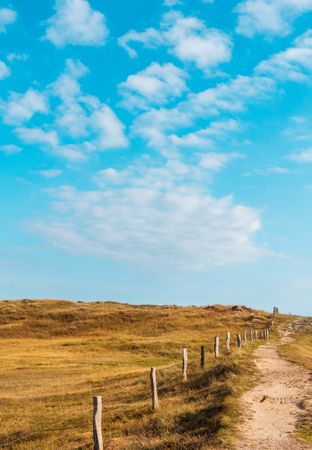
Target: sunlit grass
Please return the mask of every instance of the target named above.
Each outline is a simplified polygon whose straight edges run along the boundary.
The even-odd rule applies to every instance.
[[[302,322],[299,329],[295,329],[293,334],[291,336],[291,341],[279,346],[279,351],[282,356],[290,361],[301,365],[311,371],[312,369],[312,319],[309,321]],[[312,444],[312,409],[305,403],[304,405],[306,409],[304,414],[302,416],[297,428],[298,432],[297,433],[299,437]]]
[[[13,448],[19,450],[73,450],[92,448],[92,394],[103,395],[103,432],[106,449],[191,449],[230,448],[235,426],[240,414],[238,400],[242,392],[250,386],[254,370],[251,354],[254,344],[235,352],[235,333],[250,325],[259,329],[267,325],[269,314],[244,309],[235,313],[230,307],[218,306],[212,308],[140,307],[111,303],[94,303],[90,304],[49,301],[0,303],[0,446],[29,434],[28,438],[15,442]],[[157,367],[160,409],[154,413],[151,408],[149,370],[151,366]],[[185,345],[189,352],[189,376],[186,384],[181,381],[181,349]],[[213,335],[220,335],[222,357],[216,361],[213,356]],[[233,333],[233,355],[225,355],[225,338],[227,330]],[[199,348],[203,343],[206,347],[206,371],[201,371]]]

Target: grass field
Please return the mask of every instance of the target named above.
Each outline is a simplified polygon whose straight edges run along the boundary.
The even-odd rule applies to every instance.
[[[230,447],[239,415],[238,400],[242,392],[251,385],[253,366],[251,351],[255,344],[234,352],[229,356],[225,355],[225,335],[228,330],[235,334],[250,326],[260,329],[267,325],[270,314],[245,308],[235,311],[231,307],[217,306],[204,308],[167,306],[168,307],[134,306],[115,303],[91,303],[56,301],[35,301],[26,300],[17,302],[5,301],[0,303],[0,448],[19,450],[73,450],[92,448],[92,394],[103,395],[103,435],[106,449],[202,449]],[[151,409],[149,371],[152,366],[158,368],[158,378],[160,409],[155,412]],[[184,345],[189,349],[189,379],[185,384],[181,380],[181,349]],[[220,336],[222,353],[221,358],[216,361],[212,356],[214,334]],[[199,346],[206,345],[208,366],[204,372],[199,368]]]
[[[290,361],[301,365],[312,372],[312,318],[299,318],[291,324],[288,324],[288,329],[290,332],[290,339],[279,347],[279,351],[282,356]],[[306,413],[298,425],[298,435],[312,445],[312,408],[305,404]],[[283,325],[287,325],[287,323]]]

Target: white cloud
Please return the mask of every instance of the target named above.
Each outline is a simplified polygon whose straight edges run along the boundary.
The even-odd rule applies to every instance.
[[[292,30],[292,25],[295,19],[299,17],[303,14],[312,10],[312,0],[242,0],[235,9],[238,15],[237,32],[248,37],[252,37],[257,34],[285,36],[289,34]]]
[[[307,116],[302,116],[298,115],[290,117],[289,123],[283,132],[283,135],[287,137],[287,140],[291,139],[292,140],[300,143],[300,145],[305,145],[310,146],[312,139],[312,124],[311,117]]]
[[[55,82],[50,85],[51,93],[52,96],[58,98],[60,101],[56,109],[56,121],[58,126],[71,137],[77,138],[83,136],[87,136],[87,113],[80,101],[82,96],[79,80],[88,73],[88,69],[79,61],[67,60],[65,69]]]
[[[270,167],[266,169],[266,172],[269,174],[286,174],[290,173],[290,169],[285,167],[273,166],[275,167]]]
[[[62,174],[62,170],[60,169],[48,169],[39,171],[38,172],[42,177],[50,179],[51,178],[55,178],[61,175]]]
[[[199,157],[199,165],[201,168],[215,172],[215,171],[219,171],[229,164],[232,160],[237,159],[242,157],[243,156],[237,153],[206,153],[204,154],[200,154]]]
[[[273,166],[274,167],[269,167],[262,169],[258,169],[254,171],[256,174],[263,175],[272,175],[276,174],[277,175],[281,175],[290,174],[291,172],[292,171],[288,168],[287,167]]]
[[[91,151],[100,151],[115,148],[127,147],[128,141],[125,135],[125,127],[111,108],[106,104],[100,102],[98,98],[85,95],[80,89],[79,79],[88,73],[88,69],[79,61],[67,60],[65,71],[51,86],[52,95],[61,100],[56,109],[56,123],[66,135],[78,140],[81,144],[81,138],[87,138],[86,144],[82,141],[81,149]]]
[[[196,169],[178,160],[172,160],[162,164],[155,165],[152,161],[146,161],[120,172],[115,169],[106,169],[98,174],[99,186],[103,184],[103,188],[81,192],[70,186],[66,186],[51,190],[55,212],[46,222],[39,221],[32,225],[34,229],[42,234],[55,245],[61,246],[65,250],[79,254],[86,254],[115,259],[132,261],[143,265],[150,264],[156,266],[195,269],[254,260],[267,251],[257,246],[252,239],[260,228],[260,211],[236,203],[232,197],[215,198],[206,190],[197,185],[196,178],[192,180],[192,171],[196,176]],[[206,160],[207,170],[214,170],[224,163],[214,155]]]
[[[188,99],[179,103],[173,108],[169,109],[161,108],[157,110],[155,109],[145,112],[136,118],[132,127],[132,131],[135,135],[147,140],[150,146],[167,151],[166,150],[171,148],[175,140],[173,131],[177,130],[180,128],[193,127],[197,120],[201,120],[218,116],[224,113],[229,114],[245,112],[249,104],[255,103],[270,98],[276,87],[276,83],[272,79],[265,77],[256,77],[238,76],[236,78],[207,89],[196,94],[189,94]],[[192,140],[195,145],[209,143],[215,133],[222,131],[224,135],[235,130],[236,122],[225,122],[221,125],[222,121],[219,121],[219,130],[211,128],[196,130],[184,135],[184,140],[189,147]],[[176,143],[182,143],[181,137],[176,139]]]
[[[5,123],[15,125],[28,121],[32,118],[34,114],[38,113],[47,114],[48,112],[48,103],[46,97],[40,92],[31,88],[24,93],[24,94],[13,92],[10,93],[9,99],[6,104],[1,104],[1,108],[3,111],[4,119]]]
[[[293,154],[288,155],[288,159],[295,162],[300,163],[312,163],[312,148],[307,148],[300,151],[292,153]]]
[[[6,154],[9,155],[17,154],[21,152],[22,150],[22,148],[16,145],[12,144],[8,144],[6,145],[1,145],[0,147],[0,151],[1,151]]]
[[[102,106],[93,112],[90,118],[90,125],[97,134],[97,137],[94,143],[94,147],[98,147],[98,150],[104,150],[113,148],[128,147],[128,140],[125,135],[124,131],[125,127],[112,110],[108,105],[100,105]]]
[[[129,44],[135,42],[141,43],[148,48],[156,48],[160,46],[164,46],[168,47],[168,51],[185,63],[190,63],[209,74],[221,64],[231,60],[232,50],[232,43],[230,37],[221,31],[213,28],[207,28],[203,21],[195,17],[184,17],[180,12],[172,11],[163,15],[159,30],[152,28],[147,29],[142,32],[131,30],[119,39],[119,43],[128,53],[132,57],[138,56],[136,52]]]
[[[164,5],[170,7],[175,6],[182,3],[181,0],[164,0]]]
[[[12,52],[7,55],[7,59],[9,62],[18,61],[27,61],[30,57],[30,55],[26,53],[20,53]]]
[[[17,15],[16,11],[10,8],[0,8],[0,33],[5,33],[7,30],[7,26],[12,24],[16,21]]]
[[[87,143],[83,142],[79,144],[73,144],[59,145],[53,148],[53,154],[56,156],[66,160],[72,163],[80,163],[84,162],[88,159],[88,155],[93,149],[91,145]]]
[[[286,50],[273,55],[268,59],[260,63],[256,68],[257,73],[269,75],[280,80],[286,80],[300,82],[310,82],[312,73],[312,29],[310,29],[294,40],[294,45]]]
[[[11,72],[9,67],[2,61],[0,59],[0,80],[1,80],[10,76]]]
[[[5,122],[11,125],[17,126],[15,132],[21,141],[30,145],[37,145],[43,150],[60,157],[76,163],[86,161],[91,153],[117,148],[123,148],[128,146],[128,140],[125,134],[125,127],[111,108],[106,104],[101,102],[97,97],[85,95],[80,86],[79,79],[88,73],[88,69],[79,61],[68,60],[64,71],[55,82],[50,84],[43,92],[35,91],[31,88],[24,94],[11,93],[7,103],[0,103]],[[48,115],[41,120],[40,127],[28,126],[18,126],[31,119],[35,113],[48,113],[48,99],[53,104],[53,108]]]
[[[122,105],[127,108],[132,109],[147,109],[153,105],[161,105],[182,95],[187,89],[185,80],[187,76],[186,72],[171,64],[165,64],[161,65],[153,62],[150,66],[134,75],[129,75],[126,81],[119,85],[119,89],[123,97]]]
[[[73,45],[96,46],[100,46],[104,45],[108,34],[105,17],[101,12],[93,10],[87,0],[56,0],[55,7],[55,15],[48,20],[48,27],[46,31],[45,38],[53,43],[56,47],[63,47],[69,44]]]
[[[173,145],[178,147],[201,148],[199,147],[208,148],[214,146],[216,139],[220,139],[227,138],[231,133],[239,131],[241,127],[238,121],[233,119],[224,120],[214,121],[209,124],[209,126],[181,136],[174,134],[169,135],[169,138]]]
[[[15,131],[20,140],[25,143],[30,144],[38,144],[52,146],[58,146],[58,134],[54,131],[46,131],[40,128],[16,128]]]

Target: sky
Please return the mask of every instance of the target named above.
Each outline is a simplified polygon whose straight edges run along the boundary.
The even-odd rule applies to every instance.
[[[311,177],[312,155],[312,0],[94,0],[0,0],[0,197],[1,207],[0,244],[0,298],[58,298],[186,305],[243,304],[270,310],[276,305],[285,313],[312,314],[312,181]]]

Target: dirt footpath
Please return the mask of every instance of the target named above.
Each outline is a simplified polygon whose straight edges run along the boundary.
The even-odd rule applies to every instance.
[[[246,420],[241,429],[241,435],[237,443],[237,450],[299,450],[312,449],[310,445],[300,443],[293,435],[298,418],[308,403],[311,403],[311,378],[309,372],[304,369],[281,358],[278,354],[275,345],[269,344],[260,347],[255,351],[256,363],[261,375],[261,383],[242,397]]]

